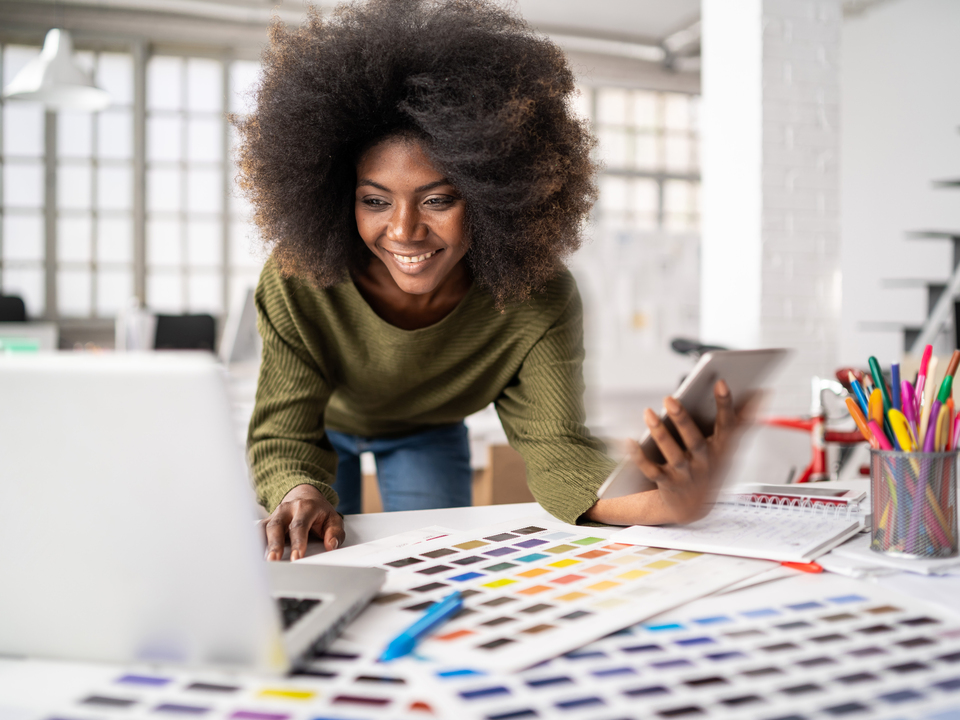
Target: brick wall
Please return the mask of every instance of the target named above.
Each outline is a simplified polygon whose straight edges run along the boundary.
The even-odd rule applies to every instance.
[[[771,404],[776,411],[804,412],[810,405],[810,376],[831,375],[837,365],[840,299],[839,198],[839,58],[842,15],[839,0],[704,0],[703,115],[703,254],[701,298],[701,326],[703,339],[737,347],[784,346],[794,349],[794,357],[779,379]]]

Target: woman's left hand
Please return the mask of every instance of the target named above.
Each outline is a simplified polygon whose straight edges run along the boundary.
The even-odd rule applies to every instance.
[[[721,380],[714,385],[714,393],[717,409],[714,432],[706,438],[681,405],[672,397],[665,398],[664,407],[683,441],[683,448],[651,409],[646,409],[644,418],[653,438],[665,459],[664,463],[656,463],[646,457],[637,443],[633,442],[629,452],[643,474],[657,486],[654,490],[606,500],[601,499],[584,515],[587,519],[615,525],[685,523],[692,522],[706,515],[716,497],[724,471],[736,447],[742,422],[737,416],[728,386]]]

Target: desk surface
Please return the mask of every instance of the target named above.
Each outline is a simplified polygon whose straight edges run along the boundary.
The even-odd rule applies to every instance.
[[[0,658],[0,717],[21,720],[48,720],[54,708],[58,711],[54,716],[90,720],[101,717],[140,719],[149,708],[165,701],[173,707],[179,703],[185,707],[205,703],[212,707],[207,717],[228,720],[239,718],[287,718],[291,720],[311,720],[319,716],[356,717],[362,709],[368,717],[387,717],[387,710],[394,709],[393,717],[411,718],[412,714],[401,712],[414,699],[425,699],[412,693],[422,691],[424,684],[401,685],[379,688],[368,687],[352,679],[358,677],[357,668],[333,655],[325,662],[326,676],[290,678],[271,686],[266,679],[204,675],[200,679],[239,686],[234,695],[219,699],[190,692],[193,676],[186,671],[164,671],[163,685],[149,686],[159,670],[155,668],[120,669],[105,665],[40,661],[20,661],[10,658]],[[345,516],[347,547],[430,526],[442,526],[466,531],[501,521],[525,518],[548,520],[549,515],[535,503]],[[629,633],[623,643],[639,646],[623,652],[615,647],[616,637],[599,650],[615,653],[615,658],[589,661],[590,652],[556,660],[549,669],[533,673],[566,672],[579,684],[583,692],[595,693],[609,703],[618,701],[620,682],[626,689],[643,686],[660,671],[648,667],[650,660],[635,653],[643,643],[648,634],[651,642],[664,643],[663,630],[681,627],[676,624],[652,627],[649,631],[638,630],[635,637]],[[706,630],[691,625],[725,619],[712,616],[730,610],[730,622],[747,623],[739,609],[737,597],[748,597],[755,605],[796,602],[798,597],[814,597],[825,592],[817,588],[835,586],[836,575],[811,576],[798,573],[783,582],[769,582],[743,591],[699,601],[674,613],[673,619],[699,618],[688,624],[693,628],[666,639],[666,645],[679,647],[683,643],[691,644],[690,657],[694,656]],[[844,582],[857,583],[855,591],[871,596],[874,605],[891,600],[884,596],[887,587],[937,604],[955,614],[958,610],[956,600],[960,593],[960,576],[934,577],[897,573],[870,583],[850,580]],[[545,702],[547,690],[531,693],[527,684],[528,677],[517,674],[503,674],[495,680],[494,689],[518,697],[525,691],[530,699]],[[510,698],[481,701],[456,707],[457,716],[464,718],[490,717],[494,706],[508,712]],[[326,709],[328,705],[336,705],[339,693],[360,702],[366,701],[362,693],[392,698],[392,707],[377,711],[366,707]],[[476,679],[464,678],[452,697],[468,698],[492,692],[491,681],[480,676]],[[621,664],[643,666],[641,680],[619,680],[606,678],[611,673],[636,672],[613,664],[614,659]],[[548,703],[538,714],[545,718],[584,717]],[[943,681],[944,687],[952,688],[954,669],[944,665],[937,675],[924,679],[925,686],[935,681]],[[668,702],[628,696],[623,714],[632,716],[645,703]],[[906,642],[917,642],[915,628],[903,626],[896,637]],[[848,660],[846,664],[861,671],[872,669],[871,660]],[[830,682],[829,672],[812,669],[801,674]],[[101,705],[107,701],[134,703],[128,708]],[[701,702],[712,691],[695,689],[697,701]],[[919,682],[914,676],[907,678],[892,677],[896,683]],[[927,714],[909,714],[909,706],[903,716],[930,718],[941,717]],[[757,715],[724,713],[722,717],[753,717]],[[797,630],[799,641],[809,643],[804,630]],[[566,695],[556,694],[555,701],[562,703],[570,700]],[[785,625],[769,631],[781,635],[786,632]],[[945,692],[936,697],[948,700],[953,697]],[[436,693],[439,687],[429,685],[429,693]],[[750,690],[762,690],[762,681]],[[429,694],[424,697],[432,702],[435,695]],[[872,616],[863,622],[877,623]],[[320,545],[314,545],[313,552],[320,552]],[[451,713],[441,713],[440,717],[450,717]],[[785,662],[788,669],[797,665]],[[849,596],[834,601],[848,601]],[[710,672],[720,672],[711,665]],[[801,622],[790,625],[807,626]],[[835,617],[852,617],[848,614]]]

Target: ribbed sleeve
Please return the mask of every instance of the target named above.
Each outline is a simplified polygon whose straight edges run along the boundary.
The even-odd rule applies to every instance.
[[[332,487],[337,465],[337,454],[325,436],[323,412],[332,390],[320,369],[303,346],[302,338],[296,327],[289,297],[277,273],[264,271],[256,292],[259,331],[263,340],[263,349],[254,410],[248,436],[248,448],[259,503],[271,512],[290,490],[300,484],[314,484],[335,507],[339,499]]]
[[[495,405],[510,443],[524,458],[528,484],[537,501],[549,512],[562,521],[573,524],[597,501],[597,490],[616,465],[605,454],[601,444],[591,436],[585,425],[585,413],[582,400],[584,388],[582,375],[583,351],[582,309],[578,293],[574,289],[560,317],[532,347],[523,362],[515,380],[505,387]]]
[[[281,277],[274,262],[267,261],[256,292],[259,330],[263,338],[263,355],[255,406],[248,435],[248,447],[259,501],[271,512],[290,489],[305,482],[318,487],[334,505],[338,501],[332,487],[338,460],[324,433],[326,428],[366,437],[399,436],[454,422],[495,403],[510,442],[523,456],[532,493],[548,511],[566,522],[575,522],[596,500],[596,490],[614,466],[584,425],[582,364],[583,360],[582,310],[574,279],[564,271],[531,300],[498,312],[490,295],[474,286],[451,313],[434,325],[410,331],[395,327],[377,316],[350,281],[320,291],[297,279]]]

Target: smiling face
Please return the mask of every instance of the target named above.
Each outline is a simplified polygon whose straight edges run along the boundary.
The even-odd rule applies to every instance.
[[[400,290],[411,295],[427,295],[443,289],[444,285],[462,279],[466,272],[463,258],[469,245],[466,236],[464,201],[450,182],[430,162],[417,140],[399,137],[384,140],[363,153],[357,165],[357,184],[355,198],[355,215],[359,234],[370,251],[387,268],[390,277]]]

